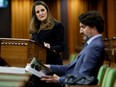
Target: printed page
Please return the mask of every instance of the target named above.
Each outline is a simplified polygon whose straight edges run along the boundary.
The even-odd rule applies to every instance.
[[[45,65],[35,58],[33,58],[30,64],[28,64],[25,68],[25,70],[41,78],[41,76],[49,75],[53,75],[53,74],[52,70],[46,67]]]

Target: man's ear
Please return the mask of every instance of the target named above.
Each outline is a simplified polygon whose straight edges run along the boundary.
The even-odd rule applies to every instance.
[[[93,30],[96,31],[97,31],[97,29],[94,25]]]

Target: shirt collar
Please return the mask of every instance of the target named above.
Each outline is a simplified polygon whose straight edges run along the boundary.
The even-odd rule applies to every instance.
[[[87,42],[87,44],[89,44],[96,38],[101,36],[103,35],[99,34],[97,35],[96,35],[90,38]]]

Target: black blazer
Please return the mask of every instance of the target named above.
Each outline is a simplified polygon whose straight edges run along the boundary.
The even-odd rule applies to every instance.
[[[62,60],[59,54],[61,52],[63,52],[64,48],[64,28],[62,24],[58,22],[56,22],[53,28],[49,30],[40,30],[40,32],[38,33],[36,32],[32,34],[32,40],[34,40],[34,41],[39,43],[43,45],[44,42],[48,43],[52,46],[51,47],[50,49],[55,50],[57,53],[57,55],[53,55],[49,52],[47,52],[47,62],[46,60],[47,64],[62,64]]]

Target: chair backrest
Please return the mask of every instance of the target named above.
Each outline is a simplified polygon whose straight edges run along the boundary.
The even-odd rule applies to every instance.
[[[113,87],[115,81],[116,75],[116,69],[110,68],[106,69],[109,70],[105,72],[107,72],[105,75],[104,79],[103,80],[102,87]]]
[[[98,85],[101,85],[105,74],[106,72],[106,70],[108,66],[104,65],[102,65],[99,70],[97,78],[98,80]]]
[[[108,73],[109,72],[111,68],[109,66],[106,70],[104,77],[102,81],[102,85],[101,83],[102,86],[105,85]]]
[[[70,63],[71,62],[76,58],[78,54],[76,53],[72,53],[74,54],[71,54],[69,58],[70,59]]]
[[[116,87],[116,77],[113,85],[113,87]]]

